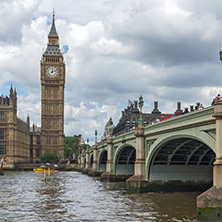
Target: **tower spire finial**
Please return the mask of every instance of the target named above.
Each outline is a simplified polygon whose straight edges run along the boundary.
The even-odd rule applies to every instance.
[[[55,26],[55,9],[53,9],[53,13],[52,11],[53,15],[52,23],[51,28],[49,35],[47,36],[49,37],[58,37]]]

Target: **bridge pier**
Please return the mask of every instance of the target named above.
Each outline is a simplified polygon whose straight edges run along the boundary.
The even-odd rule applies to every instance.
[[[86,150],[86,161],[85,168],[82,169],[82,173],[84,174],[88,174],[89,168],[89,152],[90,151]]]
[[[222,221],[222,101],[220,100],[219,100],[215,102],[214,107],[214,115],[213,115],[216,119],[216,159],[214,163],[213,170],[213,187],[203,193],[197,197],[197,219],[203,220],[216,221]]]
[[[113,142],[112,138],[107,138],[107,158],[106,167],[106,171],[101,174],[101,180],[104,181],[115,181],[115,176],[113,172]]]
[[[77,162],[78,160],[77,164],[78,162],[76,170],[79,171],[81,171],[81,156],[79,154],[78,158]]]
[[[145,177],[145,142],[144,131],[144,127],[138,127],[135,132],[136,140],[136,158],[134,171],[134,175],[128,179],[127,178],[126,184],[127,190],[140,193],[143,192],[145,192],[147,188],[148,182]]]
[[[101,172],[98,171],[98,151],[97,144],[95,144],[95,146],[93,148],[93,166],[91,171],[90,169],[88,173],[90,176],[94,176],[96,177],[101,175]]]
[[[80,159],[81,159],[80,164],[80,169],[78,170],[82,171],[84,167],[84,158],[82,153]]]

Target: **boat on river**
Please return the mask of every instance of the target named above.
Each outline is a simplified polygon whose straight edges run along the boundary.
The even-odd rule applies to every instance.
[[[44,173],[44,169],[45,171],[45,173],[51,173],[49,174],[54,173],[55,173],[55,170],[54,169],[46,168],[45,166],[41,166],[38,168],[32,170],[36,173]]]

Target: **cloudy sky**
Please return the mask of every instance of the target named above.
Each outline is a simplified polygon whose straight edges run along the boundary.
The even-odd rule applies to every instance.
[[[206,107],[210,105],[214,96],[222,90],[222,66],[219,59],[219,52],[221,48],[222,32],[222,0],[203,1],[197,0],[108,0],[0,0],[0,93],[8,96],[11,83],[17,89],[18,97],[18,116],[25,120],[28,112],[33,123],[41,126],[41,106],[40,61],[43,50],[47,45],[47,36],[49,32],[52,20],[52,10],[55,9],[56,28],[60,38],[60,48],[63,49],[66,66],[65,111],[65,135],[82,134],[85,140],[89,137],[91,145],[94,140],[94,132],[97,128],[99,137],[102,136],[106,122],[112,117],[116,126],[121,116],[121,112],[128,104],[128,100],[135,101],[142,94],[144,98],[144,112],[152,112],[154,101],[159,101],[159,109],[164,113],[173,113],[176,109],[177,100],[182,102],[182,109],[200,101]]]

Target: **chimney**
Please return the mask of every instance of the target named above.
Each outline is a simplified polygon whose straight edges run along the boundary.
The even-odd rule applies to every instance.
[[[158,101],[154,101],[154,108],[152,112],[153,113],[160,114],[161,113],[158,108]]]
[[[155,110],[158,109],[158,101],[154,101],[154,108]]]
[[[179,115],[183,113],[183,110],[181,110],[181,102],[177,102],[177,109],[175,113],[175,115]]]
[[[177,102],[177,111],[181,111],[181,102]]]
[[[134,109],[138,109],[138,101],[135,100],[134,103]]]

